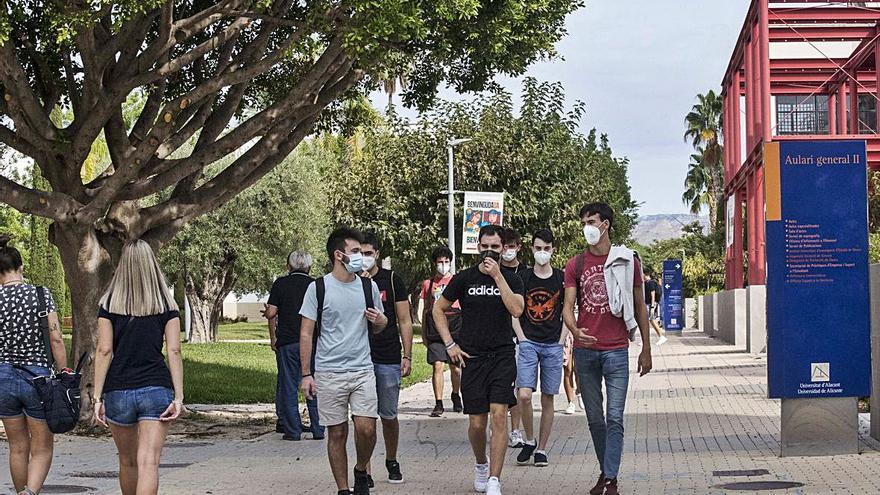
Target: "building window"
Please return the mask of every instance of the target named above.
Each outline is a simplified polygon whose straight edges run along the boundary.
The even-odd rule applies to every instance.
[[[828,111],[828,95],[815,95],[811,96],[797,95],[781,95],[776,97],[777,125],[777,135],[804,135],[829,134]]]
[[[858,95],[858,102],[859,134],[872,134],[876,133],[876,98],[872,95]]]

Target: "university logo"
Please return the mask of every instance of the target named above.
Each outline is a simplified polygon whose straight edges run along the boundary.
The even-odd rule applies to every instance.
[[[484,285],[482,286],[473,286],[468,289],[468,295],[475,296],[501,296],[501,290],[496,286],[488,286]]]

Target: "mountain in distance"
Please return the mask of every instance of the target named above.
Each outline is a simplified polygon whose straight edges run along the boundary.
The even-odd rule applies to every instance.
[[[646,246],[650,246],[654,241],[671,239],[681,237],[683,226],[699,221],[704,228],[704,232],[708,233],[708,216],[701,216],[690,214],[658,214],[639,217],[638,224],[634,227],[631,238],[641,245]]]

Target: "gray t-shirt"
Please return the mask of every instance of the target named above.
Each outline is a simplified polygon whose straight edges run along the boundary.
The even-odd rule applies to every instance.
[[[330,274],[323,276],[326,290],[324,300],[320,335],[318,340],[315,361],[315,370],[321,372],[342,372],[357,371],[374,368],[371,358],[366,315],[366,304],[362,282],[358,276],[350,283],[340,282]],[[316,286],[313,282],[307,289],[299,315],[314,321],[317,319],[317,305]],[[377,285],[371,281],[374,305],[379,312],[385,312]]]

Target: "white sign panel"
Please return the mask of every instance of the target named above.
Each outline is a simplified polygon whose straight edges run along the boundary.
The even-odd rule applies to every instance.
[[[493,224],[498,225],[503,225],[503,215],[504,193],[488,192],[470,192],[465,192],[464,201],[464,216],[462,240],[462,254],[478,254],[478,240],[479,231],[482,226]]]

